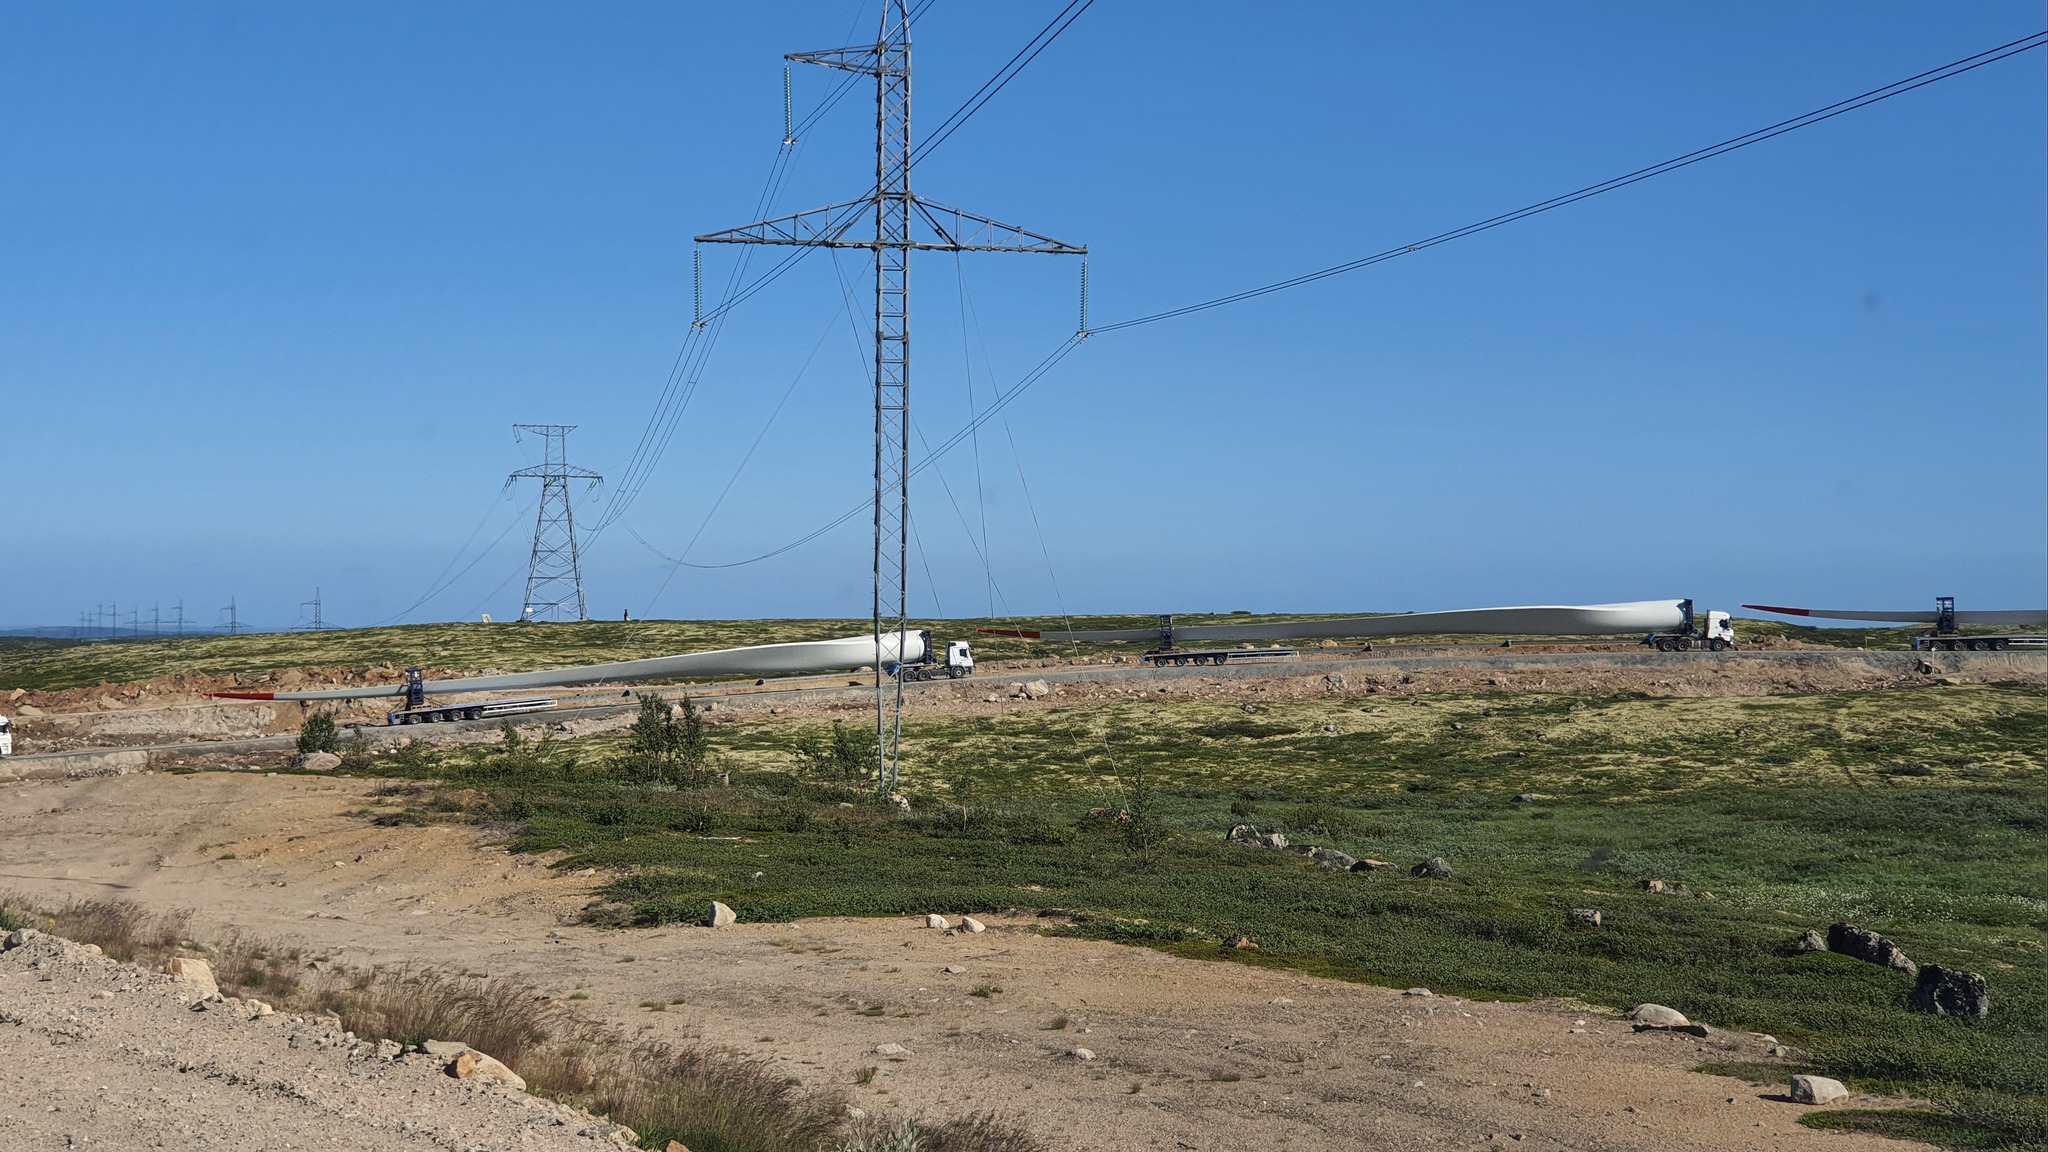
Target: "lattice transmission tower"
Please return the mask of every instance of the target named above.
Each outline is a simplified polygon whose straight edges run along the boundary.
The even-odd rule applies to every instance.
[[[909,513],[910,330],[909,321],[911,251],[1024,252],[1086,256],[1087,249],[912,194],[911,32],[908,0],[884,0],[878,39],[875,44],[788,54],[786,59],[875,77],[877,177],[872,192],[857,199],[697,237],[698,242],[869,249],[874,261],[874,387],[873,623],[876,681],[876,734],[882,790],[894,791],[898,777],[903,693],[900,679],[887,673],[900,657],[907,634],[907,544]],[[849,236],[863,218],[873,220],[872,237]]]
[[[510,473],[508,485],[522,478],[539,478],[542,484],[521,620],[559,618],[571,610],[576,621],[587,620],[587,608],[569,489],[570,480],[586,480],[593,486],[603,478],[598,474],[566,463],[566,436],[576,426],[549,424],[514,424],[515,433],[532,432],[544,436],[543,463]]]

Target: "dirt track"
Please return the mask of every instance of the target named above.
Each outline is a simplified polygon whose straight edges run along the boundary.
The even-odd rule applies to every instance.
[[[350,812],[366,805],[368,782],[210,773],[19,784],[0,789],[0,886],[45,900],[117,894],[151,906],[194,908],[196,932],[237,932],[315,947],[350,965],[408,961],[525,978],[564,997],[582,991],[589,1011],[661,1040],[701,1040],[768,1057],[807,1084],[848,1088],[870,1114],[943,1116],[991,1108],[1018,1118],[1053,1148],[1242,1148],[1247,1134],[1291,1148],[1824,1149],[1835,1152],[1911,1147],[1870,1137],[1815,1132],[1794,1123],[1805,1109],[1738,1082],[1686,1071],[1704,1059],[1763,1059],[1765,1040],[1744,1034],[1634,1034],[1621,1022],[1566,1004],[1480,1004],[1040,935],[1037,921],[996,921],[985,935],[947,935],[900,920],[823,920],[781,925],[605,931],[570,925],[595,883],[483,845],[473,829],[376,827]],[[52,1083],[99,1076],[99,1066],[28,1060],[0,1098],[0,1116]],[[24,1041],[0,1024],[1,1057],[13,1065]],[[900,1062],[873,1055],[886,1042],[912,1051]],[[348,1125],[337,1118],[333,1146],[351,1146]],[[871,1085],[853,1087],[855,1070],[878,1067]],[[968,994],[983,983],[1002,988],[983,998]],[[360,1112],[380,1116],[374,1093]],[[168,1092],[179,1074],[159,1071]]]

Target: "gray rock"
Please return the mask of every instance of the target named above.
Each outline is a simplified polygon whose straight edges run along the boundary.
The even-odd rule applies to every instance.
[[[11,949],[20,947],[35,939],[41,935],[40,931],[32,928],[21,928],[8,933],[4,941],[4,949]]]
[[[1022,692],[1027,698],[1036,699],[1044,697],[1050,694],[1052,690],[1048,682],[1043,679],[1035,679],[1022,685]]]
[[[1403,992],[1403,996],[1414,997],[1430,997],[1434,995],[1428,988],[1422,987],[1411,987]]]
[[[952,926],[945,916],[937,914],[928,914],[925,918],[925,927],[942,930],[948,929]]]
[[[1684,1014],[1666,1006],[1650,1003],[1639,1004],[1626,1018],[1635,1023],[1663,1027],[1681,1026],[1690,1023]]]
[[[1445,879],[1453,876],[1453,867],[1440,856],[1433,856],[1413,866],[1410,871],[1413,878]]]
[[[1848,924],[1838,923],[1829,928],[1826,940],[1828,950],[1833,952],[1904,972],[1909,975],[1918,975],[1918,966],[1903,953],[1894,942],[1874,932],[1864,930]]]
[[[1802,936],[1797,946],[1800,951],[1807,952],[1813,952],[1828,951],[1827,942],[1818,931],[1809,929]]]
[[[1990,1009],[1987,981],[1977,973],[1930,964],[1918,972],[1910,1003],[1913,1010],[1938,1015],[1986,1017]]]
[[[1538,798],[1536,794],[1532,793],[1522,793],[1516,795],[1513,799],[1514,802],[1520,804],[1528,804],[1536,802]]]
[[[875,1055],[890,1059],[903,1059],[911,1056],[912,1052],[901,1044],[891,1042],[878,1045],[874,1050]]]
[[[1824,1105],[1848,1098],[1850,1094],[1844,1085],[1831,1078],[1807,1075],[1796,1075],[1791,1078],[1788,1095],[1796,1102],[1808,1104]]]
[[[960,928],[969,933],[980,933],[986,931],[986,925],[972,916],[963,916],[960,922]]]
[[[1351,866],[1351,871],[1356,872],[1389,871],[1399,871],[1398,865],[1391,862],[1369,859],[1356,860]]]
[[[1575,908],[1567,910],[1566,917],[1568,922],[1596,927],[1602,925],[1602,915],[1598,910],[1587,908]]]
[[[293,762],[296,768],[306,771],[333,771],[342,765],[342,756],[329,752],[312,752],[299,757]]]
[[[1067,1055],[1071,1058],[1085,1062],[1092,1061],[1096,1058],[1095,1053],[1091,1049],[1077,1047],[1068,1051]]]
[[[721,928],[731,926],[737,922],[737,916],[735,911],[721,902],[715,901],[711,905],[710,927]]]
[[[1325,689],[1331,691],[1342,691],[1346,685],[1344,676],[1336,671],[1323,676],[1322,683]]]
[[[1267,834],[1262,841],[1268,848],[1283,849],[1288,847],[1288,839],[1281,833],[1276,832]]]
[[[1241,843],[1255,844],[1259,841],[1260,836],[1255,827],[1247,823],[1239,823],[1232,826],[1227,836],[1229,841]]]

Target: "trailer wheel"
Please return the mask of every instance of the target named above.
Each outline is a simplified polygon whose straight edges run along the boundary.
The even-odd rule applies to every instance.
[[[2010,642],[2005,638],[1998,638],[1990,642],[1993,650],[2004,650],[2008,648]]]

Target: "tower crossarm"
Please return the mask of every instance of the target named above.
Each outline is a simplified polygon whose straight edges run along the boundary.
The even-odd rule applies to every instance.
[[[930,230],[933,238],[878,239],[845,235],[877,199],[872,196],[696,237],[699,242],[768,244],[790,246],[871,249],[883,246],[924,251],[1041,253],[1059,255],[1087,255],[1088,248],[1059,240],[959,208],[911,195],[907,198],[914,215]]]
[[[855,248],[871,248],[876,245],[872,239],[847,239],[845,233],[875,205],[875,196],[868,196],[861,199],[804,211],[719,232],[696,236],[700,243],[742,243]]]
[[[1087,255],[1088,249],[1083,245],[1074,245],[968,211],[913,195],[910,199],[915,213],[941,238],[939,243],[918,242],[912,246],[920,249],[955,251],[1029,252],[1063,255]]]
[[[601,474],[572,466],[543,464],[520,469],[509,474],[509,479],[528,478],[601,481]]]
[[[901,49],[907,46],[907,32],[899,25],[900,36],[889,42],[785,54],[784,59],[794,63],[805,63],[869,75],[908,75],[908,58]]]

